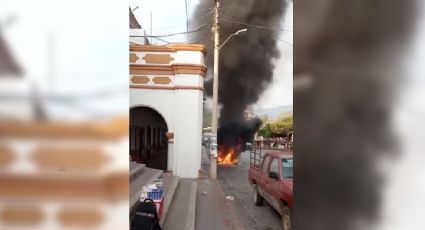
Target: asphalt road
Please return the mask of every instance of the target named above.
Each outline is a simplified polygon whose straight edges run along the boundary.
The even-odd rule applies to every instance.
[[[219,166],[218,170],[218,178],[221,186],[225,194],[234,197],[234,206],[238,214],[243,226],[245,230],[277,230],[281,229],[281,217],[265,200],[261,206],[255,206],[253,200],[252,189],[248,181],[249,157],[249,150],[240,154],[238,164],[233,166]]]

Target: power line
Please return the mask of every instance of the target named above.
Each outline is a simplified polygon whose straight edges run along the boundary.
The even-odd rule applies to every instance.
[[[194,19],[192,20],[196,21],[210,15],[214,12],[213,11],[212,9],[211,11],[205,14]]]
[[[284,29],[282,28],[273,28],[265,26],[257,25],[241,22],[231,20],[223,18],[222,18],[219,20],[226,22],[242,25],[253,27],[261,29],[275,30],[279,30],[287,32],[292,32],[294,31]]]
[[[171,42],[169,42],[161,38],[157,37],[152,37],[154,38],[161,41],[166,43],[167,44],[171,44]],[[135,45],[143,45],[138,43],[136,43],[131,41],[129,42]],[[133,35],[132,37],[134,37]]]
[[[209,33],[209,30],[204,30],[204,32],[198,36],[194,38],[187,41],[189,43],[200,43],[205,44],[205,41]]]
[[[176,25],[167,27],[160,28],[158,29],[154,28],[155,31],[159,31],[172,29],[180,27],[184,27],[187,25],[183,24],[178,24],[180,25]]]
[[[178,24],[180,25],[175,25],[167,27],[159,28],[158,29],[156,28],[152,29],[155,31],[159,31],[172,29],[181,27],[185,27],[187,25],[185,24]],[[191,19],[191,21],[198,21],[198,20],[203,18],[212,14],[213,11],[211,9],[211,11],[205,14],[194,19]]]
[[[167,44],[171,44],[171,42],[169,42],[163,39],[154,37],[156,39],[166,43]],[[130,41],[131,44],[136,45],[142,45],[144,44],[135,43],[137,42]],[[136,36],[132,36],[130,37],[134,37]]]
[[[143,44],[130,41],[130,44],[133,45],[146,45],[148,44]],[[157,39],[163,42],[168,45],[169,44],[173,44],[170,42],[168,42],[164,40],[157,38],[153,38],[156,39]],[[152,45],[154,44],[149,44]]]
[[[153,37],[153,38],[166,43],[166,44],[170,44],[172,43],[158,37]]]
[[[129,37],[151,37],[156,38],[163,37],[167,37],[179,35],[192,33],[200,31],[204,26],[205,28],[205,24],[202,25],[198,28],[194,30],[186,32],[182,32],[169,34],[161,35],[132,35]]]
[[[292,47],[293,45],[293,44],[284,40],[279,38],[280,37],[275,37],[276,39],[282,42],[287,44]]]

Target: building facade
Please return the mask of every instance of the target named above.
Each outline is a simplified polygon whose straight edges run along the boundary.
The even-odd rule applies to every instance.
[[[188,178],[197,178],[201,167],[201,151],[203,100],[203,83],[206,70],[204,59],[206,48],[202,45],[179,45],[157,46],[140,45],[130,44],[130,63],[130,153],[133,160],[143,163],[150,167],[170,171],[175,175]]]

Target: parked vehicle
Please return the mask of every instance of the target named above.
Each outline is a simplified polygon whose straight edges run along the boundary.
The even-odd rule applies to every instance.
[[[253,198],[255,205],[261,205],[264,199],[282,216],[282,229],[287,230],[292,230],[292,218],[293,196],[293,152],[273,150],[263,150],[264,152],[257,148],[253,148],[251,152],[250,167],[248,175],[249,181],[253,188]]]
[[[252,150],[252,143],[251,142],[247,142],[245,145],[245,149],[248,150]]]

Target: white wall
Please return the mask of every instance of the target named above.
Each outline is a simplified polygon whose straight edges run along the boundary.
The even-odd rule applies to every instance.
[[[198,177],[199,171],[201,167],[201,148],[202,116],[202,91],[194,90],[177,90],[175,93],[175,104],[176,108],[174,117],[175,121],[175,148],[177,157],[175,158],[177,166],[176,171],[179,176],[194,178]]]

